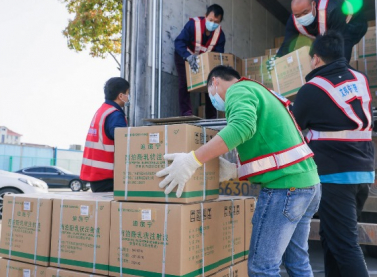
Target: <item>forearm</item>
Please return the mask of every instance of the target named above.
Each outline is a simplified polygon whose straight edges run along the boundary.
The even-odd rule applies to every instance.
[[[199,162],[203,164],[219,156],[228,152],[229,152],[229,150],[223,139],[219,136],[217,135],[206,144],[202,146],[198,149],[195,151],[195,155]]]

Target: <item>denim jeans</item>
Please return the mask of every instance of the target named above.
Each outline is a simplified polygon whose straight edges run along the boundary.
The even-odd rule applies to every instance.
[[[280,266],[282,261],[290,277],[291,276],[309,277],[313,275],[309,261],[308,248],[308,239],[310,228],[310,222],[312,217],[318,209],[321,196],[321,184],[314,185],[316,186],[301,189],[297,188],[285,189],[269,189],[265,188],[261,190],[256,207],[255,213],[252,220],[253,226],[248,263],[248,271],[249,277],[260,276],[280,276]]]

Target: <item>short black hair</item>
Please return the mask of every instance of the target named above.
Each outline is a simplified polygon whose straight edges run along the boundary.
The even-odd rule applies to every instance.
[[[126,93],[127,91],[130,87],[129,82],[124,79],[120,77],[114,77],[112,78],[111,78],[105,83],[104,88],[105,99],[108,100],[115,100],[121,92],[122,93]]]
[[[224,12],[223,8],[219,5],[218,4],[214,4],[210,6],[207,9],[206,16],[207,16],[212,12],[214,13],[215,17],[221,16],[221,21],[222,21],[224,16]]]
[[[208,76],[207,81],[207,86],[210,86],[211,84],[211,80],[213,77],[217,77],[221,79],[226,81],[230,81],[234,79],[234,78],[239,79],[241,78],[240,74],[234,69],[232,67],[228,66],[219,65],[212,69]]]
[[[344,57],[344,39],[340,33],[332,30],[328,30],[325,34],[317,36],[317,37],[313,43],[310,51],[310,55],[312,58],[315,54],[321,58],[323,62],[327,64],[332,62],[343,57]]]

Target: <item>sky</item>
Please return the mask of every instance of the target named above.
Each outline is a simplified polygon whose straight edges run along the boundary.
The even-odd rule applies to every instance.
[[[0,126],[5,126],[15,132],[22,134],[21,142],[40,144],[66,149],[72,144],[84,145],[87,132],[92,118],[95,112],[104,101],[103,85],[110,77],[118,77],[120,73],[115,62],[111,56],[104,59],[91,57],[88,51],[78,53],[68,48],[66,39],[62,33],[72,15],[69,15],[64,4],[58,0],[0,0]]]

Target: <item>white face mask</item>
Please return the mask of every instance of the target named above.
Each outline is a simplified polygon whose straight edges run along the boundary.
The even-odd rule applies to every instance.
[[[129,101],[123,101],[125,100],[121,99],[122,102],[124,102],[125,106],[128,106],[130,102],[130,95],[127,96],[128,100]]]
[[[315,18],[314,14],[313,16],[313,11],[314,5],[312,5],[312,9],[309,13],[298,18],[296,18],[299,23],[303,26],[308,26],[314,22]]]

